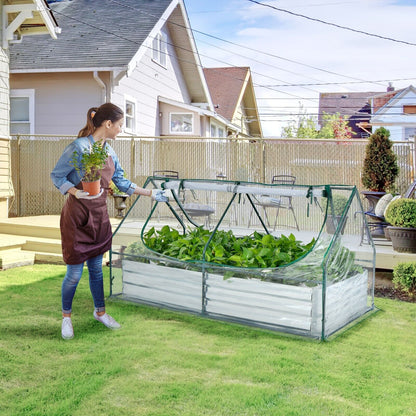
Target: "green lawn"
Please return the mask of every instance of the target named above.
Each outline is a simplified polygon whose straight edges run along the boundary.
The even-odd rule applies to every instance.
[[[300,415],[304,416],[319,415],[416,415],[416,304],[376,298],[378,312],[328,342],[320,342],[232,324],[120,302],[107,301],[107,309],[124,327],[118,331],[111,331],[92,318],[93,307],[86,273],[75,296],[73,315],[75,338],[65,342],[60,335],[60,288],[65,269],[61,266],[37,265],[0,272],[0,415],[115,415],[163,415],[167,416],[234,415]]]

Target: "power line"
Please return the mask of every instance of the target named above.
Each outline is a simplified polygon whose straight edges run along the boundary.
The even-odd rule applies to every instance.
[[[327,25],[354,32],[381,39],[404,44],[411,46],[416,46],[416,44],[414,43],[396,39],[364,31],[333,23],[301,14],[297,13],[291,11],[267,4],[261,2],[256,0],[248,0],[246,1],[260,5],[264,7],[268,7],[275,10],[290,14],[291,15],[304,18],[305,19],[318,22]]]

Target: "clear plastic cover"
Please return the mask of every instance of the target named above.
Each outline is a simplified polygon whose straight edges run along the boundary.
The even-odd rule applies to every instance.
[[[324,339],[374,308],[374,283],[375,249],[369,233],[356,187],[340,185],[305,186],[288,183],[267,184],[205,180],[182,180],[174,178],[149,177],[144,186],[168,191],[171,199],[166,203],[156,203],[145,197],[138,197],[114,234],[111,255],[111,296],[137,302],[190,312],[209,317]]]

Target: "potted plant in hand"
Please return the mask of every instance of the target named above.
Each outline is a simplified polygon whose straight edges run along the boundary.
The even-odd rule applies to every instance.
[[[389,138],[390,132],[383,127],[379,127],[370,137],[366,149],[363,166],[361,182],[368,191],[361,192],[367,199],[369,203],[369,212],[373,212],[378,199],[382,197],[387,192],[393,193],[395,181],[398,175],[399,171],[396,154],[392,150],[393,143]]]
[[[124,216],[124,210],[125,210],[127,206],[125,202],[128,197],[128,195],[118,189],[116,185],[115,185],[113,181],[110,181],[109,188],[109,194],[113,195],[114,201],[114,205],[117,211],[116,218],[123,218]]]
[[[349,199],[346,196],[338,194],[332,194],[332,204],[327,198],[327,206],[329,202],[329,206],[327,208],[327,212],[326,229],[329,234],[334,234],[336,230],[337,226],[340,221],[346,205]],[[341,235],[343,232],[346,224],[346,220],[343,225],[341,231]]]
[[[97,195],[100,191],[100,187],[101,171],[105,164],[109,154],[107,152],[100,142],[96,141],[82,152],[74,151],[71,163],[79,173],[84,175],[81,180],[84,191],[89,192],[90,195]]]
[[[400,252],[405,252],[416,253],[416,200],[408,198],[399,198],[399,199],[392,201],[388,206],[385,213],[385,219],[391,225],[387,227],[388,231],[394,250]]]

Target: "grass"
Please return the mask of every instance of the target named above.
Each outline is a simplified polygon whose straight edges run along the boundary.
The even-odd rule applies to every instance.
[[[320,342],[138,305],[107,300],[107,309],[124,327],[118,331],[111,331],[92,318],[92,302],[86,273],[81,281],[74,301],[73,318],[75,338],[65,342],[60,335],[60,285],[66,269],[62,266],[36,265],[0,272],[0,415],[16,415],[136,415],[180,416],[213,415],[309,415],[416,415],[416,304],[376,298],[378,312],[328,342]]]

